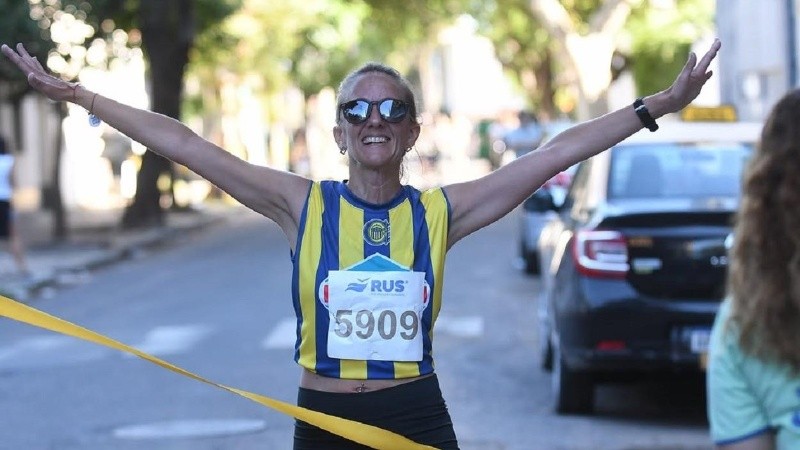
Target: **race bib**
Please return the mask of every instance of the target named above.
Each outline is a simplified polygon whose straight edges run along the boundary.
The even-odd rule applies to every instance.
[[[422,351],[421,314],[425,307],[424,273],[408,271],[330,271],[328,279],[328,306],[330,317],[328,336],[328,356],[340,359],[393,361],[422,361]]]

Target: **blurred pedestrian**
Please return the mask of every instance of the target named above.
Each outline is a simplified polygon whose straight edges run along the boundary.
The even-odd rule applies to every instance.
[[[13,205],[13,196],[15,184],[15,156],[10,153],[7,142],[4,137],[0,136],[0,240],[12,258],[16,269],[15,275],[24,277],[29,275],[24,246],[15,223],[16,216]]]
[[[526,154],[536,149],[540,144],[544,135],[542,127],[534,113],[527,110],[523,110],[518,113],[519,126],[504,135],[503,140],[505,142],[507,149],[512,150],[517,158]]]
[[[708,409],[712,439],[719,450],[800,450],[800,125],[800,89],[793,89],[777,103],[766,120],[759,145],[745,172],[741,205],[736,217],[728,283],[728,296],[721,306],[712,331],[707,375]]]
[[[348,180],[314,181],[292,173],[247,163],[204,139],[179,122],[165,116],[132,107],[49,75],[21,44],[14,50],[4,45],[1,50],[26,75],[31,86],[52,100],[73,102],[155,152],[195,171],[253,210],[276,222],[286,235],[293,265],[292,293],[297,319],[296,362],[302,367],[298,395],[299,406],[377,426],[440,449],[458,449],[456,435],[434,371],[432,338],[434,325],[441,307],[444,266],[447,252],[455,243],[508,214],[548,179],[572,165],[609,148],[646,126],[655,131],[657,117],[682,109],[696,97],[712,73],[707,70],[721,45],[717,40],[700,61],[693,53],[671,86],[629,106],[576,126],[548,141],[543,147],[475,180],[421,190],[401,183],[405,155],[413,149],[421,130],[412,86],[396,70],[378,63],[367,64],[348,75],[339,86],[333,138],[348,161]],[[360,449],[365,448],[298,420],[295,427],[294,449]]]

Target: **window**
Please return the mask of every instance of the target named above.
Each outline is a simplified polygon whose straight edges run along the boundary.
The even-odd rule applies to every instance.
[[[643,144],[632,146],[621,146],[613,150],[609,181],[609,198],[618,199],[647,198],[672,198],[739,197],[741,177],[748,157],[752,151],[752,146],[737,144]]]

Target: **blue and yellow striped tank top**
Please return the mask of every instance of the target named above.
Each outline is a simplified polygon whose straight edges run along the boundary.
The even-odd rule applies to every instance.
[[[312,183],[301,218],[296,247],[293,255],[292,296],[297,319],[297,339],[295,347],[295,361],[303,367],[322,376],[347,379],[396,379],[420,376],[434,371],[431,352],[433,326],[440,309],[450,210],[448,202],[441,188],[421,191],[406,185],[393,201],[380,205],[369,204],[355,197],[342,181],[323,181]],[[413,328],[402,329],[412,324],[412,319],[382,314],[379,318],[354,316],[348,323],[350,330],[359,333],[416,333],[417,327],[422,339],[422,356],[420,361],[398,361],[345,359],[331,358],[328,352],[331,315],[327,308],[328,279],[330,272],[344,270],[384,270],[421,272],[424,278],[425,304]]]

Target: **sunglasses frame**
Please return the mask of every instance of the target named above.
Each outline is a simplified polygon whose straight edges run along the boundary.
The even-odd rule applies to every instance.
[[[379,115],[383,120],[389,123],[399,123],[408,117],[410,110],[408,103],[399,99],[388,97],[380,100],[372,101],[362,98],[354,99],[340,104],[338,109],[345,121],[353,125],[357,125],[365,123],[371,115],[374,106],[377,106]],[[352,103],[356,103],[359,102],[363,102],[367,104],[366,116],[361,120],[355,122],[349,117],[353,117],[345,113],[346,106]],[[385,116],[381,111],[381,105],[387,101],[395,102],[403,106],[405,110],[401,117],[395,119]]]

